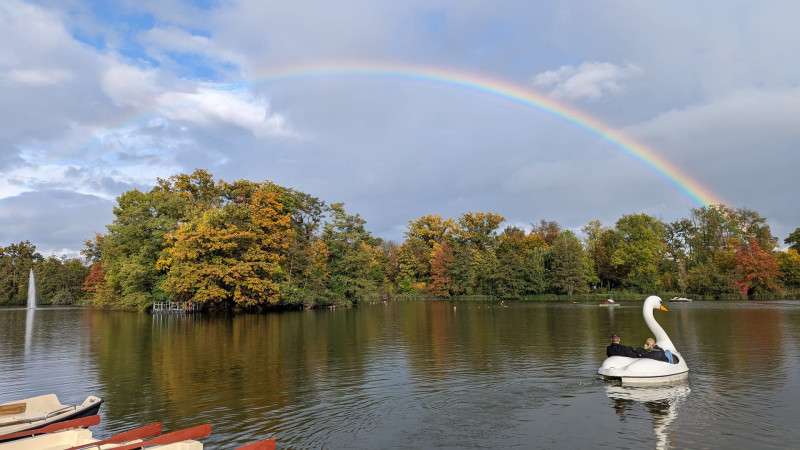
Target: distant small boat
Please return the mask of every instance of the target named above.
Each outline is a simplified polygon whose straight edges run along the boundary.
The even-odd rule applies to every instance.
[[[669,300],[671,302],[692,302],[692,299],[687,298],[683,297],[674,297]]]
[[[605,302],[600,304],[599,306],[615,307],[620,305],[613,300],[614,299],[608,298],[610,299],[606,299]]]
[[[11,402],[0,405],[0,441],[4,440],[3,436],[27,430],[34,430],[56,422],[88,416],[95,415],[103,402],[101,398],[89,395],[80,405],[62,405],[55,394],[44,395]]]

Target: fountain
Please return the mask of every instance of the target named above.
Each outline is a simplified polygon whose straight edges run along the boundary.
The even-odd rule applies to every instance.
[[[36,309],[36,296],[35,279],[33,269],[31,269],[29,277],[28,296],[28,309]]]

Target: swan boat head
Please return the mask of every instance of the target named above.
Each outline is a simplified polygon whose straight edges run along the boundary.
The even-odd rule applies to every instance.
[[[665,331],[654,318],[653,310],[668,311],[662,304],[662,299],[657,296],[649,296],[643,303],[643,318],[648,327],[652,332],[658,346],[665,350],[669,350],[673,356],[677,356],[676,363],[665,362],[647,358],[633,358],[622,356],[612,356],[607,358],[598,370],[598,374],[602,375],[604,379],[619,379],[624,385],[647,384],[661,384],[686,379],[688,375],[688,367],[683,357],[677,350]]]

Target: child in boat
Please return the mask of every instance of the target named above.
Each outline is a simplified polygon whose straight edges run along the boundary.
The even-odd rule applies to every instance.
[[[654,338],[648,338],[645,343],[644,348],[637,348],[636,352],[640,357],[645,358],[655,359],[661,361],[672,363],[672,356],[669,350],[665,350],[656,345]]]

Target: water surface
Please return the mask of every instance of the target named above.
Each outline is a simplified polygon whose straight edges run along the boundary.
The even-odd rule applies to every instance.
[[[174,316],[75,309],[0,309],[0,403],[53,392],[65,403],[80,403],[88,394],[103,397],[102,422],[92,430],[99,437],[156,421],[163,422],[166,432],[210,422],[213,434],[202,441],[210,448],[226,448],[267,437],[275,437],[280,448],[711,448],[788,448],[800,440],[797,419],[800,409],[800,301],[664,303],[671,311],[654,313],[690,366],[689,382],[660,388],[630,388],[604,382],[596,376],[611,332],[618,332],[626,345],[641,346],[650,333],[643,322],[640,303],[630,302],[614,309],[590,304],[544,303],[431,302],[364,303],[357,308],[260,315],[215,316],[205,315]]]

